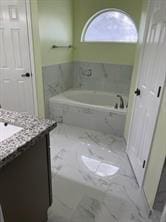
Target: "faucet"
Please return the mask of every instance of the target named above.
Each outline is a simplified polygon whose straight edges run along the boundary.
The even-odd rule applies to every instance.
[[[124,107],[124,101],[122,96],[120,95],[118,95],[116,96],[120,98],[120,108],[123,109],[124,109],[125,105]]]

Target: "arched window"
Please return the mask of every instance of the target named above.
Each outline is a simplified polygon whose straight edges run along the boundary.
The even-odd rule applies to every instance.
[[[136,43],[138,38],[138,35],[136,25],[128,14],[118,9],[107,9],[101,11],[97,13],[89,19],[83,30],[82,36],[81,37],[81,41],[84,42],[119,42],[132,43]]]

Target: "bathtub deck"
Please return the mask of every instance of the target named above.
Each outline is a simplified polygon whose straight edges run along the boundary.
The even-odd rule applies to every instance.
[[[144,197],[139,189],[128,160],[125,150],[125,144],[123,140],[110,135],[104,134],[94,131],[60,124],[51,134],[51,155],[52,167],[53,189],[53,204],[49,211],[49,217],[48,222],[139,222],[159,222],[159,218],[155,214],[153,220],[147,218],[148,209],[145,203]]]

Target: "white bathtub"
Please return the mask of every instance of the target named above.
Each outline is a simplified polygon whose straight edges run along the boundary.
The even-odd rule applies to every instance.
[[[49,98],[49,107],[50,117],[60,122],[64,122],[64,123],[104,132],[113,134],[117,136],[123,136],[127,108],[121,109],[120,108],[116,109],[114,108],[116,103],[119,105],[120,101],[116,94],[104,92],[84,90],[68,90],[63,93],[53,97]],[[124,95],[123,97],[126,105],[127,103],[127,99]]]

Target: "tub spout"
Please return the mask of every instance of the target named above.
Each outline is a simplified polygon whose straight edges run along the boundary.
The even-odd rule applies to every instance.
[[[120,106],[118,106],[122,109],[124,109],[124,101],[122,96],[120,95],[118,95],[116,96],[120,98]]]

